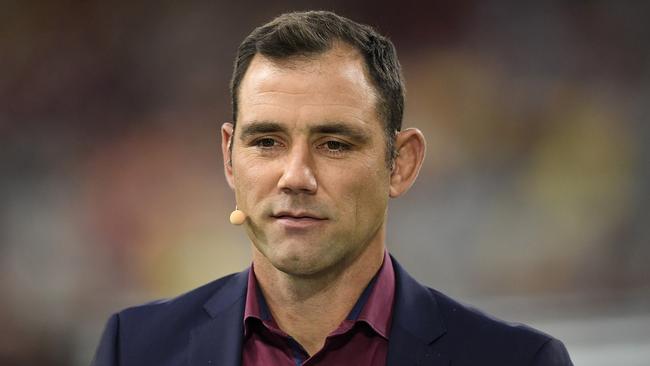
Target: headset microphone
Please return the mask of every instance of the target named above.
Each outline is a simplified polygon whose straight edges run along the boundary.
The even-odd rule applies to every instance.
[[[245,221],[247,217],[247,215],[242,211],[236,208],[230,215],[229,219],[231,224],[236,225],[242,225]]]

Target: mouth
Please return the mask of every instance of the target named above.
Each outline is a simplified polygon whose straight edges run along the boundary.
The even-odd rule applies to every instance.
[[[271,216],[275,218],[280,218],[301,219],[323,220],[326,219],[318,215],[309,213],[303,213],[299,212],[295,213],[287,212],[280,212],[276,214],[272,214]]]
[[[272,214],[271,217],[275,222],[288,229],[303,229],[318,225],[324,223],[327,219],[327,218],[314,213],[306,212],[292,212],[285,211]]]

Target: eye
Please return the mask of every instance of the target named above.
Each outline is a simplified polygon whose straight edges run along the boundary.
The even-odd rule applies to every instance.
[[[326,144],[328,149],[331,150],[341,150],[343,149],[343,145],[341,142],[337,141],[328,141]]]
[[[334,140],[329,140],[320,145],[319,146],[318,148],[323,150],[327,153],[332,154],[339,154],[343,153],[348,150],[352,147],[348,144],[340,141]]]
[[[262,138],[256,141],[255,140],[255,145],[262,148],[271,148],[275,146],[277,141],[272,138]]]

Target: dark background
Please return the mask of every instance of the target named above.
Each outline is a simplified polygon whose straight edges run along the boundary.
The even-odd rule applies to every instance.
[[[230,120],[228,84],[237,44],[255,27],[288,10],[326,9],[371,25],[394,40],[404,69],[408,92],[405,125],[419,127],[428,138],[428,155],[418,181],[410,193],[390,203],[388,248],[420,281],[507,319],[530,323],[564,340],[578,365],[643,365],[650,356],[650,146],[650,48],[649,3],[605,1],[466,1],[442,2],[381,1],[365,2],[329,1],[232,2],[162,1],[152,2],[34,1],[3,1],[0,5],[0,326],[0,365],[87,365],[110,312],[156,298],[174,296],[217,277],[244,268],[250,261],[247,237],[226,221],[235,201],[223,178],[219,134],[220,123]]]

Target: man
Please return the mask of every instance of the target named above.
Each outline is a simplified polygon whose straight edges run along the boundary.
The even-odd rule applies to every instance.
[[[403,81],[393,45],[370,28],[328,12],[288,13],[253,31],[239,47],[232,82],[233,122],[222,125],[222,146],[226,179],[235,193],[237,209],[230,220],[243,225],[252,243],[253,264],[249,270],[222,278],[172,300],[126,309],[110,318],[96,355],[94,365],[509,365],[572,365],[566,350],[560,341],[527,327],[494,320],[414,281],[385,250],[385,229],[388,199],[404,194],[415,181],[425,154],[425,139],[418,129],[401,129],[404,98]]]

